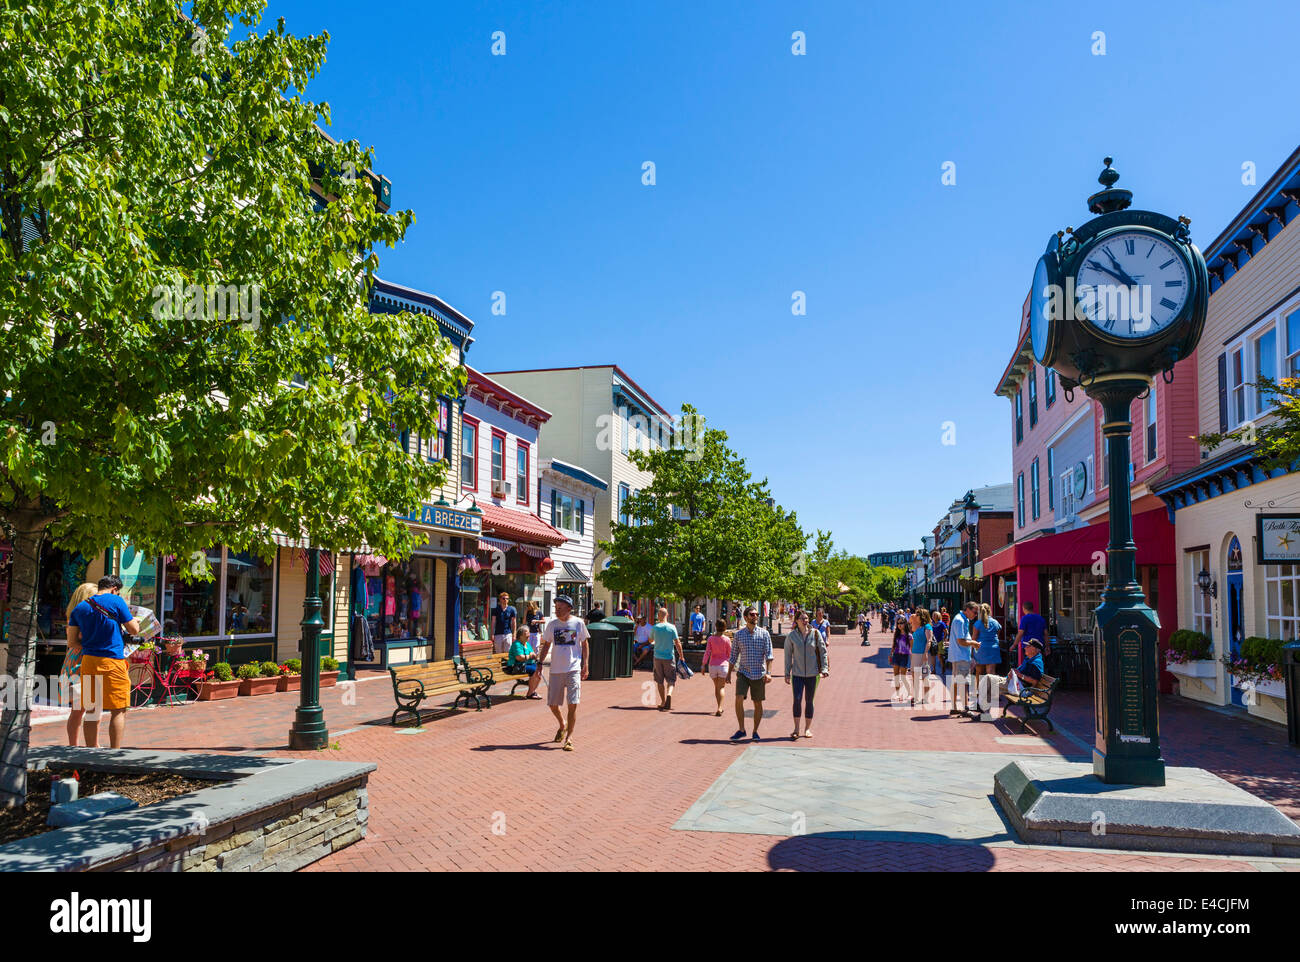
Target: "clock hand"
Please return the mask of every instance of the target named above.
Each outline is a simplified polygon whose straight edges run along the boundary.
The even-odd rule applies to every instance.
[[[1136,281],[1127,274],[1114,256],[1107,248],[1102,248],[1103,251],[1110,260],[1116,272],[1115,276],[1130,286],[1136,286]]]
[[[1118,280],[1122,281],[1126,280],[1121,275],[1094,260],[1089,260],[1087,264],[1097,270],[1106,274],[1108,274]]]

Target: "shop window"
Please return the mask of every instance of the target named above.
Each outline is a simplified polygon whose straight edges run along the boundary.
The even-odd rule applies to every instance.
[[[1288,641],[1300,639],[1300,564],[1294,565],[1264,565],[1266,597],[1266,637]]]
[[[365,614],[370,623],[372,635],[376,641],[422,638],[431,638],[432,614],[432,561],[427,558],[413,558],[402,562],[390,562],[382,567],[372,566],[365,570],[366,584]]]
[[[191,557],[170,556],[165,564],[162,592],[162,617],[164,633],[183,636],[188,639],[221,637],[237,635],[272,635],[275,627],[275,561],[246,552],[236,553],[217,547]],[[212,574],[212,580],[198,580],[204,569],[204,558]]]
[[[478,423],[463,416],[462,421],[461,480],[462,488],[477,490],[477,443]]]
[[[78,553],[55,548],[47,542],[41,547],[37,588],[36,630],[38,640],[66,638],[67,617],[66,608],[75,589],[86,580],[88,560]],[[11,566],[5,566],[3,591],[7,594],[12,576]],[[2,635],[7,637],[9,615],[6,609],[2,616],[5,623]],[[4,594],[0,594],[0,601],[7,601]]]
[[[1211,598],[1201,590],[1197,582],[1197,576],[1201,570],[1210,570],[1209,550],[1187,552],[1186,573],[1189,595],[1191,601],[1192,629],[1203,633],[1209,637],[1213,637],[1212,626]]]

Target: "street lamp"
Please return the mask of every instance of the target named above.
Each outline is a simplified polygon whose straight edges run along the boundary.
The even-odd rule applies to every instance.
[[[1217,599],[1217,583],[1208,570],[1202,569],[1197,576],[1197,584],[1203,594]]]
[[[303,667],[300,694],[300,704],[295,713],[295,718],[289,734],[289,747],[298,750],[315,750],[325,748],[328,743],[328,730],[319,701],[320,681],[320,661],[319,642],[322,629],[320,586],[320,548],[311,546],[307,552],[306,596],[304,600],[304,617],[301,623]]]

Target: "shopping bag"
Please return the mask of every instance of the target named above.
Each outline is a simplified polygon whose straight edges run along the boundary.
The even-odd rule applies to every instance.
[[[1022,686],[1016,673],[1011,673],[1007,680],[1005,689],[1008,695],[1013,696],[1017,696],[1021,694],[1022,690]]]
[[[679,659],[676,663],[676,671],[680,679],[685,680],[691,678],[694,673],[684,660]]]

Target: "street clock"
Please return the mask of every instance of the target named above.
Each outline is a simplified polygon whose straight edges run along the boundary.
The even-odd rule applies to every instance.
[[[1208,276],[1203,256],[1191,240],[1186,217],[1172,218],[1156,212],[1130,209],[1132,191],[1113,187],[1119,176],[1105,157],[1106,167],[1098,178],[1104,189],[1088,198],[1089,211],[1098,215],[1078,229],[1068,229],[1050,237],[1046,250],[1036,265],[1030,307],[1030,330],[1033,352],[1041,365],[1055,369],[1067,389],[1082,384],[1085,388],[1098,376],[1126,373],[1146,376],[1171,371],[1175,363],[1191,354],[1199,341],[1208,307]]]

